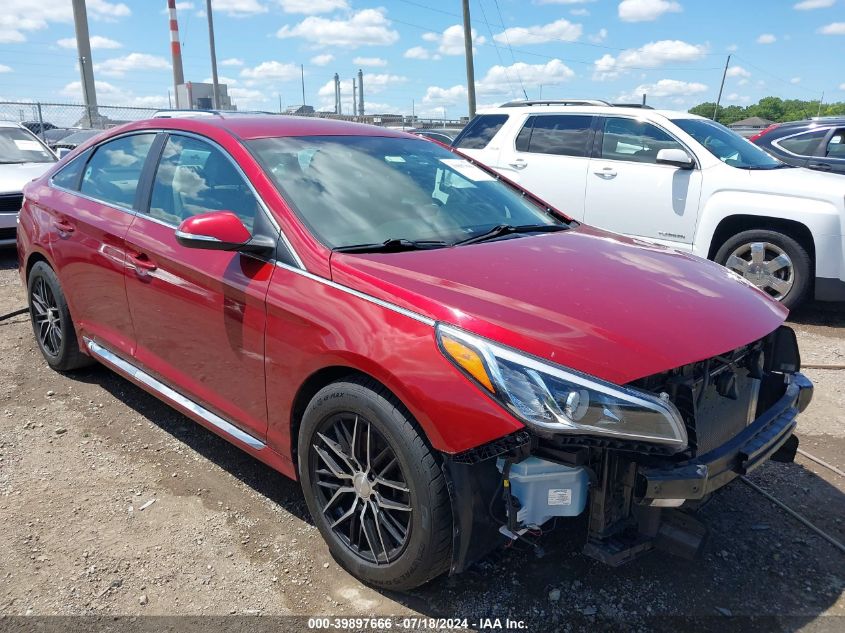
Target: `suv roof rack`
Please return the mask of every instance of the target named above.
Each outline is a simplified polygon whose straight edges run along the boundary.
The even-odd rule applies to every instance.
[[[611,106],[612,104],[604,100],[584,99],[551,99],[547,100],[517,100],[504,103],[499,107],[516,107],[542,105],[558,105],[581,106]]]
[[[639,103],[613,103],[609,105],[611,105],[614,107],[636,108],[643,109],[654,109],[653,107],[645,104]]]

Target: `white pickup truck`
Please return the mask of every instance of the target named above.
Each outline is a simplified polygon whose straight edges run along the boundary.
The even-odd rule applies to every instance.
[[[599,101],[519,101],[480,111],[453,142],[462,152],[508,177],[575,219],[619,233],[666,245],[714,260],[730,268],[790,308],[807,299],[845,301],[845,177],[788,166],[720,124],[688,113],[614,105]]]

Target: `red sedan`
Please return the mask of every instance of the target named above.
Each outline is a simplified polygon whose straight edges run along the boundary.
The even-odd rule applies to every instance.
[[[400,132],[357,124],[291,117],[227,115],[142,121],[114,129],[79,148],[26,188],[17,245],[37,342],[49,366],[65,372],[97,360],[277,470],[300,481],[313,519],[337,559],[359,578],[379,587],[407,590],[446,571],[457,572],[508,538],[533,544],[553,519],[589,512],[585,552],[615,565],[660,544],[690,555],[697,551],[704,529],[683,513],[734,478],[770,459],[792,460],[796,417],[809,403],[813,387],[802,374],[794,333],[782,325],[787,311],[725,268],[695,257],[583,226],[490,171],[437,144]],[[635,200],[619,213],[637,213]]]

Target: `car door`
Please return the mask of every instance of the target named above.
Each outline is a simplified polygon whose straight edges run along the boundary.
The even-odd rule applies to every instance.
[[[544,114],[529,116],[512,143],[503,144],[496,166],[497,170],[576,220],[583,220],[585,211],[585,192],[590,150],[594,136],[593,125],[594,117],[590,115],[574,114]]]
[[[666,131],[649,122],[630,117],[610,116],[601,120],[587,179],[585,221],[590,224],[616,232],[681,247],[691,248],[695,230],[700,202],[702,174],[696,165],[692,170],[657,163],[656,156],[661,149],[680,149],[693,156],[692,152]]]
[[[265,299],[274,263],[236,252],[191,249],[179,245],[174,232],[182,220],[204,212],[233,211],[250,231],[257,222],[269,222],[257,197],[240,169],[223,149],[207,139],[172,133],[163,144],[144,213],[138,215],[127,233],[127,247],[135,268],[127,277],[127,298],[137,334],[136,362],[178,392],[260,439],[266,434],[267,420],[264,366]]]
[[[125,279],[127,260],[125,237],[138,206],[139,181],[156,134],[145,132],[124,135],[105,142],[75,159],[56,174],[51,181],[53,191],[44,206],[52,217],[51,249],[55,264],[76,325],[84,336],[128,357],[133,352],[135,338],[126,298]]]
[[[845,174],[845,127],[839,127],[831,130],[820,145],[816,155],[809,160],[808,165],[811,169],[841,174]]]

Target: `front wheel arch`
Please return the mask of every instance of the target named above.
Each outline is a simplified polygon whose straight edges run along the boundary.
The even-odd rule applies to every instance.
[[[801,245],[810,257],[811,263],[810,277],[814,280],[815,274],[816,248],[812,233],[806,225],[798,221],[759,215],[738,214],[725,217],[720,221],[715,230],[709,246],[707,258],[715,261],[716,252],[732,237],[740,233],[751,230],[769,230],[779,232],[793,239]]]

